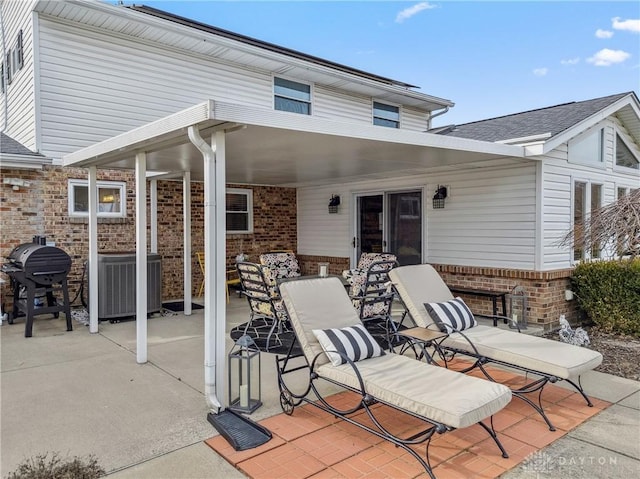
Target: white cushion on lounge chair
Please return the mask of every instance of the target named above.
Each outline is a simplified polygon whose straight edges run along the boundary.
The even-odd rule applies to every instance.
[[[339,279],[334,277],[291,281],[281,284],[280,289],[287,310],[295,314],[297,320],[291,322],[304,354],[310,364],[318,354],[324,352],[313,331],[314,329],[341,328],[352,326],[361,323],[360,319],[348,296],[342,283]],[[329,361],[325,354],[317,359],[317,365],[323,364]],[[295,303],[292,299],[290,292],[295,296]]]
[[[386,355],[357,362],[356,365],[363,379],[366,391],[377,399],[455,428],[460,428],[472,425],[494,414],[506,406],[511,399],[511,392],[507,386],[466,375],[444,368],[427,364],[408,357],[395,354]],[[347,364],[336,366],[326,364],[316,369],[320,376],[331,379],[359,390],[359,383],[353,368]]]
[[[473,342],[480,354],[488,358],[565,379],[577,376],[598,366],[602,361],[602,356],[599,352],[549,339],[542,338],[489,326],[480,325],[463,332]],[[430,264],[397,267],[389,273],[390,278],[417,326],[438,330],[423,305],[427,302],[440,302],[454,298],[440,276]],[[459,334],[455,333],[445,340],[444,346],[459,348],[466,351],[474,352],[469,343]]]
[[[589,349],[531,335],[484,325],[479,325],[463,332],[475,346],[479,354],[495,360],[537,371],[563,379],[575,378],[584,372],[593,369],[602,363],[602,356],[599,352]],[[444,346],[457,348],[470,352],[474,352],[468,341],[458,333],[454,333],[443,342]]]
[[[465,427],[488,417],[503,408],[511,400],[511,392],[506,386],[462,374],[391,353],[383,356],[362,360],[356,363],[365,383],[365,389],[373,396],[388,403],[453,427]],[[322,349],[312,329],[340,328],[357,324],[359,319],[340,280],[335,278],[294,281],[283,283],[280,289],[293,326],[307,361],[310,365],[318,353],[322,353]],[[358,389],[359,385],[353,368],[348,364],[333,366],[323,353],[316,363],[316,370],[321,376]]]

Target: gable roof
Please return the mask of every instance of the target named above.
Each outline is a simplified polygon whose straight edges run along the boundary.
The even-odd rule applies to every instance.
[[[538,137],[544,136],[545,140],[553,138],[595,115],[627,96],[634,97],[637,104],[638,101],[633,91],[584,101],[566,103],[539,109],[458,125],[452,125],[431,130],[431,132],[449,136],[495,142],[503,142],[514,139]]]

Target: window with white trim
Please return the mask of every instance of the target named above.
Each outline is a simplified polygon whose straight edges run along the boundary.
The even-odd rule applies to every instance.
[[[311,85],[305,84],[277,77],[274,77],[274,107],[276,110],[285,111],[308,115],[311,115]]]
[[[604,159],[603,147],[604,145],[604,127],[584,134],[569,142],[568,147],[568,158],[570,162],[602,166]]]
[[[399,128],[400,124],[400,117],[399,108],[400,107],[373,101],[373,124],[375,125],[393,128]]]
[[[242,189],[228,188],[226,191],[226,225],[227,233],[253,233],[253,191],[249,189]]]
[[[580,180],[574,181],[573,196],[573,225],[575,236],[579,238],[583,236],[581,229],[590,215],[596,210],[602,206],[603,192],[603,185]],[[579,261],[589,259],[596,259],[601,257],[601,245],[590,245],[574,243],[573,250],[573,257],[574,261]]]
[[[98,206],[97,217],[122,218],[126,217],[126,182],[104,181],[96,181],[98,192],[97,198],[98,202]],[[89,215],[89,195],[88,180],[78,179],[70,179],[68,183],[68,201],[69,215],[75,217],[84,217]]]
[[[631,150],[626,144],[619,134],[616,134],[615,165],[634,169],[640,169],[640,162],[634,155]]]

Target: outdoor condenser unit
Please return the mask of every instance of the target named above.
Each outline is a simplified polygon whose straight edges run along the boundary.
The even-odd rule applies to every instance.
[[[108,319],[135,316],[136,312],[136,253],[104,253],[98,255],[98,319]],[[160,312],[162,306],[161,298],[162,286],[161,259],[159,254],[147,254],[147,307],[148,313]]]

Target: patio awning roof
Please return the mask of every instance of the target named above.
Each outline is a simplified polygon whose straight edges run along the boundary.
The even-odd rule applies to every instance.
[[[225,183],[244,183],[288,186],[313,185],[418,174],[435,167],[462,167],[488,164],[505,158],[524,159],[524,149],[518,146],[489,143],[419,132],[342,122],[209,100],[195,106],[62,157],[64,166],[89,167],[89,278],[91,302],[90,331],[97,332],[98,245],[96,169],[101,168],[135,169],[136,179],[136,272],[137,362],[147,362],[147,340],[146,263],[147,255],[146,182],[140,178],[175,175],[183,178],[183,210],[190,211],[190,181],[204,180],[205,328],[205,396],[212,411],[224,406],[225,356],[225,268],[226,264]],[[191,294],[191,256],[190,215],[184,215],[184,274],[185,314],[190,314]],[[151,199],[151,237],[157,239],[157,207]]]
[[[65,166],[134,169],[136,152],[145,150],[148,174],[191,172],[191,180],[202,180],[204,176],[202,154],[189,142],[187,128],[195,124],[203,138],[220,129],[228,131],[226,142],[226,182],[231,183],[249,183],[287,186],[318,185],[367,179],[406,176],[422,173],[433,167],[449,167],[486,162],[507,157],[524,158],[523,147],[456,138],[421,132],[387,128],[365,124],[356,124],[210,100],[65,156],[63,160]]]

